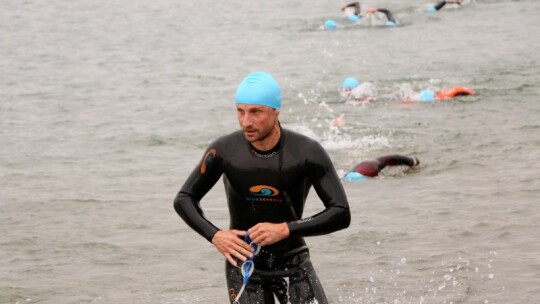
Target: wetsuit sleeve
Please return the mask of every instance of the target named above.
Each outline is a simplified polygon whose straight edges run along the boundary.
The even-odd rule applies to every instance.
[[[310,179],[317,194],[326,208],[318,214],[289,223],[290,235],[303,237],[308,236],[313,236],[326,234],[346,228],[350,225],[351,218],[349,206],[343,186],[327,153],[320,144],[316,143],[312,149],[308,152],[309,158],[306,165],[307,174]]]
[[[378,163],[379,161],[379,167],[380,165],[379,171],[383,169],[384,167],[389,166],[396,166],[405,165],[410,167],[414,166],[414,159],[406,156],[400,155],[388,155],[377,158]]]
[[[385,9],[377,9],[377,11],[382,13],[386,15],[387,20],[397,24],[397,23],[392,14],[389,10]]]
[[[200,201],[203,197],[215,184],[220,178],[223,172],[222,165],[222,158],[216,154],[216,149],[210,147],[206,152],[199,166],[194,169],[178,193],[174,201],[174,207],[179,216],[193,229],[202,236],[211,242],[212,238],[219,229],[206,218],[200,206]]]
[[[359,8],[360,6],[359,2],[352,2],[350,3],[343,7],[349,8],[347,7],[350,7]]]
[[[434,6],[435,10],[437,10],[437,11],[444,7],[446,4],[446,0],[442,1],[441,1]]]

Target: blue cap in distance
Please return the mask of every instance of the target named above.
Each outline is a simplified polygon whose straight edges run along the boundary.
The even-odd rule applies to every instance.
[[[435,13],[437,11],[435,7],[433,6],[431,6],[427,8],[427,12],[431,13]]]
[[[419,96],[419,100],[422,102],[431,102],[435,100],[435,92],[431,90],[424,90],[420,92]]]
[[[244,78],[236,90],[235,98],[236,104],[243,104],[262,105],[277,109],[281,109],[281,100],[282,102],[281,90],[278,84],[270,74],[266,72],[253,72]]]
[[[349,77],[345,79],[342,84],[342,89],[353,89],[360,85],[359,81],[355,78],[353,77]]]
[[[324,26],[325,29],[330,29],[332,30],[337,28],[337,25],[335,21],[333,20],[326,20]]]
[[[350,15],[349,17],[348,15],[348,19],[351,23],[355,23],[359,21],[361,19],[356,15]]]
[[[367,177],[357,172],[350,171],[352,172],[348,172],[345,176],[344,179],[348,181],[363,181],[363,180],[367,179]]]
[[[397,24],[391,21],[386,21],[385,26],[388,27],[395,27],[396,25]]]

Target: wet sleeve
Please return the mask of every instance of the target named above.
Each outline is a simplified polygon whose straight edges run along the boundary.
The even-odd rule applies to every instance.
[[[194,230],[210,242],[215,234],[219,229],[206,218],[203,211],[200,206],[200,201],[204,196],[215,184],[220,178],[223,172],[222,165],[222,160],[220,156],[216,154],[216,150],[210,146],[200,163],[192,172],[178,193],[174,201],[174,208],[180,217]]]
[[[288,223],[290,235],[303,237],[321,235],[337,231],[348,227],[351,220],[349,205],[343,186],[331,161],[329,156],[321,145],[316,143],[312,149],[308,152],[309,158],[306,165],[307,173],[317,194],[325,206],[324,210],[312,216]]]
[[[414,165],[414,160],[411,158],[406,156],[400,155],[388,155],[377,158],[377,159],[380,163],[382,167],[381,169],[387,166],[398,166],[405,165],[411,167]]]
[[[360,7],[360,6],[359,2],[352,2],[348,4],[344,7],[353,7],[357,8],[355,7]]]
[[[389,10],[385,9],[377,9],[377,11],[382,13],[385,14],[386,17],[388,21],[390,21],[394,23],[397,23],[392,14]]]
[[[441,1],[434,6],[434,7],[437,11],[444,7],[446,4],[446,0],[442,1]]]

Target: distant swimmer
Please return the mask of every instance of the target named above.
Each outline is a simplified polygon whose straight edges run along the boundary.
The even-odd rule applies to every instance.
[[[446,88],[438,91],[434,91],[429,89],[423,90],[419,93],[412,96],[403,101],[404,103],[417,102],[432,102],[438,100],[443,100],[450,99],[455,97],[472,95],[476,93],[476,92],[468,88],[460,86],[456,86],[454,87]]]
[[[362,105],[368,103],[373,100],[375,100],[377,96],[377,92],[376,87],[372,84],[368,82],[364,82],[361,84],[356,78],[352,77],[347,77],[343,82],[341,87],[340,92],[341,97],[345,99],[346,103],[349,103],[355,105]]]
[[[388,155],[379,157],[376,159],[363,161],[354,166],[350,171],[346,173],[343,179],[347,181],[361,181],[366,179],[369,177],[376,177],[385,167],[390,166],[407,166],[411,168],[418,166],[421,162],[415,157],[409,157],[401,155],[395,154],[393,155]]]
[[[462,0],[443,0],[434,5],[430,5],[427,9],[427,12],[433,13],[438,11],[441,9],[448,3],[454,4],[461,5]]]
[[[384,14],[387,20],[385,25],[390,27],[398,25],[398,23],[393,16],[393,15],[389,10],[381,8],[368,8],[365,14],[362,14],[361,7],[359,2],[352,2],[342,7],[341,10],[347,12],[352,12],[347,14],[350,22],[357,22],[363,17],[369,14],[381,13]]]

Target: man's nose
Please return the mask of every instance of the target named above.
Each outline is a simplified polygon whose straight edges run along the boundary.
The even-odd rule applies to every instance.
[[[250,114],[246,113],[241,118],[241,125],[245,127],[248,126],[250,126],[252,123],[252,118]]]

